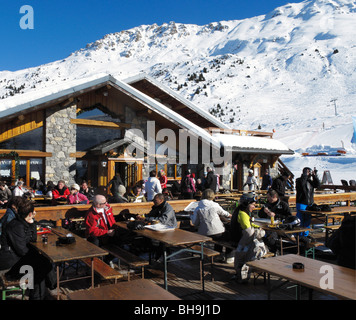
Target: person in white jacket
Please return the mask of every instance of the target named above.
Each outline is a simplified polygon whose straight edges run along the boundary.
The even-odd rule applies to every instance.
[[[24,182],[20,180],[17,183],[17,184],[13,191],[13,196],[18,196],[22,197],[29,192],[24,186]]]
[[[214,190],[207,189],[203,191],[201,200],[199,201],[198,205],[191,216],[191,220],[194,226],[198,227],[198,233],[204,235],[208,236],[212,236],[219,235],[225,232],[225,228],[220,218],[221,217],[231,218],[231,214],[226,211],[217,203],[213,201],[215,196]]]
[[[248,176],[246,181],[243,186],[243,189],[247,184],[248,186],[249,191],[258,190],[259,190],[259,186],[258,185],[257,180],[253,175],[253,170],[249,169],[251,170],[248,170]]]
[[[204,235],[208,236],[217,241],[226,239],[228,236],[225,232],[225,228],[223,223],[221,220],[222,217],[229,219],[231,218],[231,214],[226,211],[217,203],[213,201],[215,197],[215,193],[212,189],[207,189],[203,191],[201,200],[199,201],[198,205],[191,216],[191,220],[194,226],[198,227],[198,233]],[[226,262],[230,263],[229,258],[232,249],[225,251]],[[216,244],[213,250],[222,251],[222,247]]]
[[[157,174],[155,170],[153,170],[150,172],[150,176],[145,184],[146,197],[147,201],[153,201],[155,195],[159,193],[162,193],[162,190],[160,182],[156,176]]]

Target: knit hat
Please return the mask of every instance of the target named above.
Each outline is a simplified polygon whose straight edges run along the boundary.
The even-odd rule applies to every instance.
[[[126,189],[124,185],[119,185],[118,189],[118,193],[121,194],[125,194],[126,193]]]
[[[80,190],[80,188],[78,184],[73,184],[72,186],[71,184],[71,189],[74,189],[78,191]]]

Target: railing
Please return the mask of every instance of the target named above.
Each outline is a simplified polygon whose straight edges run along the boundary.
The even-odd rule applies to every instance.
[[[36,212],[36,221],[44,220],[61,221],[61,219],[70,218],[77,218],[85,216],[86,212],[92,205],[58,205],[56,206],[43,206],[35,208]],[[125,213],[140,214],[145,213],[143,214],[149,213],[153,205],[153,202],[144,202],[140,203],[114,203],[110,204],[114,215],[124,214]],[[178,212],[184,210],[188,205],[190,203],[197,200],[171,200],[173,201],[168,201],[175,211]],[[0,209],[0,218],[3,216],[7,209]]]

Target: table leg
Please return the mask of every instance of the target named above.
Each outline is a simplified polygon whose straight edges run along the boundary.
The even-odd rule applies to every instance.
[[[280,243],[281,251],[281,255],[283,255],[283,244],[282,237],[280,237]]]
[[[301,300],[301,292],[302,288],[301,285],[298,284],[296,287],[296,300]]]
[[[59,264],[58,263],[56,267],[57,271],[56,269],[57,273],[57,300],[59,300],[60,294],[60,280],[59,282],[60,275],[59,277],[60,272],[59,268]]]
[[[96,287],[94,285],[94,258],[91,258],[91,274],[92,286],[91,284],[92,288]]]
[[[205,275],[204,264],[204,243],[201,243],[201,264],[202,280],[202,291],[205,292],[205,280],[204,273]]]
[[[167,272],[168,274],[167,267],[167,255],[166,246],[163,246],[163,250],[164,264],[164,287],[167,291],[168,290],[167,277]]]
[[[272,288],[271,290],[271,284],[270,275],[268,272],[267,281],[267,299],[270,300],[271,300],[271,292]]]

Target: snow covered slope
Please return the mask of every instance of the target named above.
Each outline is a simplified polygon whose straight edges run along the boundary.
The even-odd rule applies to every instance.
[[[284,157],[285,162],[298,177],[304,165],[330,170],[334,183],[340,183],[340,179],[356,179],[356,149],[350,144],[353,129],[351,116],[356,114],[356,2],[351,0],[308,0],[298,3],[287,4],[263,15],[242,20],[213,22],[203,26],[182,24],[174,22],[161,25],[145,25],[108,35],[75,52],[65,59],[44,65],[15,72],[0,71],[0,110],[2,98],[9,99],[22,93],[47,87],[66,81],[92,76],[101,73],[109,73],[121,80],[142,72],[146,73],[175,90],[195,104],[208,111],[233,128],[269,131],[276,130],[275,137],[297,152],[295,156]],[[302,152],[331,150],[344,146],[347,151],[347,156],[310,158],[300,157]]]

